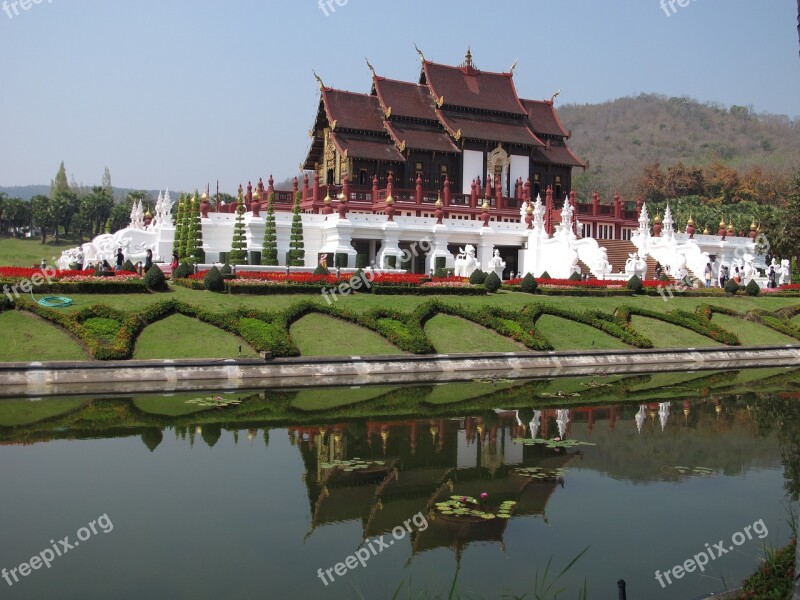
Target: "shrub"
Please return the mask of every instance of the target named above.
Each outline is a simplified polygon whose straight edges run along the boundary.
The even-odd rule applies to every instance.
[[[631,291],[635,294],[641,293],[644,287],[642,281],[637,275],[633,275],[627,282],[627,289]]]
[[[726,283],[724,287],[725,292],[729,294],[736,294],[739,290],[740,286],[733,279],[729,279]]]
[[[446,257],[440,256],[436,256],[434,262],[434,271],[438,272],[441,268],[441,270],[445,270],[446,268]]]
[[[568,279],[571,281],[582,281],[582,277],[581,273],[577,272],[573,272]]]
[[[364,270],[360,268],[353,274],[352,278],[360,279],[369,283],[369,281],[365,275]],[[372,284],[366,285],[366,284],[361,286],[357,292],[360,293],[372,293]]]
[[[173,280],[182,279],[187,277],[195,272],[193,268],[189,263],[184,262],[179,264],[178,268],[172,273]]]
[[[136,266],[129,260],[131,259],[126,259],[122,267],[122,271],[134,273],[136,272]]]
[[[162,270],[158,266],[154,265],[153,268],[148,270],[144,277],[144,283],[148,289],[156,291],[166,291],[168,287],[166,278]]]
[[[448,276],[447,270],[444,268],[437,268],[434,274],[435,279],[436,278],[447,278]]]
[[[480,285],[484,284],[487,277],[487,274],[483,272],[479,269],[477,269],[470,275],[469,282],[474,285]]]
[[[548,272],[546,271],[545,271],[541,274],[540,279],[552,279],[552,278]]]
[[[315,269],[313,272],[314,275],[320,276],[326,276],[330,274],[329,270],[324,266],[320,263]]]
[[[749,296],[758,296],[760,292],[760,286],[754,281],[756,280],[751,280],[745,288],[745,293]]]
[[[535,279],[531,273],[527,273],[523,279],[521,283],[521,291],[527,293],[536,293],[538,285]]]
[[[368,266],[368,256],[364,254],[357,254],[355,264],[356,269],[362,269]]]
[[[233,270],[230,264],[226,261],[223,265],[219,270],[220,273],[225,280],[234,279]]]
[[[204,285],[208,291],[217,292],[222,292],[225,288],[225,282],[221,272],[216,266],[213,266],[204,277]]]
[[[501,286],[503,281],[493,272],[486,276],[484,284],[487,290],[491,293],[495,293]]]
[[[659,281],[666,282],[670,282],[670,278],[669,277],[666,273],[662,273],[659,278]]]

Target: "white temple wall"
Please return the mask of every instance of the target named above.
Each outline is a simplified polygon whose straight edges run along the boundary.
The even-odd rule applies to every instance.
[[[530,157],[526,156],[510,155],[510,194],[513,195],[515,183],[520,177],[524,183],[528,179],[530,171]]]
[[[482,151],[464,150],[462,156],[462,194],[470,194],[472,181],[477,177],[481,177],[483,182],[484,158],[484,154]]]

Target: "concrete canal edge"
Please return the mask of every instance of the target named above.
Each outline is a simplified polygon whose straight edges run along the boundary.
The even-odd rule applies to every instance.
[[[101,393],[134,393],[247,388],[267,388],[467,381],[477,378],[528,378],[746,368],[753,367],[800,366],[800,345],[782,346],[703,348],[610,351],[585,351],[386,356],[319,358],[285,358],[198,360],[152,360],[0,363],[0,397],[11,397]]]

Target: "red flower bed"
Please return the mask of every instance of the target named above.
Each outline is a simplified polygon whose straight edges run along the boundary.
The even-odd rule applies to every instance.
[[[94,270],[50,270],[49,268],[44,271],[40,268],[14,267],[0,267],[0,278],[23,279],[31,279],[35,274],[44,277],[48,277],[54,280],[68,278],[72,279],[83,278],[91,278],[95,276]],[[132,272],[118,271],[113,273],[117,276],[134,276],[138,273]]]
[[[783,290],[800,290],[800,284],[784,284],[786,285],[782,285],[778,288],[776,289]],[[777,288],[772,288],[775,289]]]

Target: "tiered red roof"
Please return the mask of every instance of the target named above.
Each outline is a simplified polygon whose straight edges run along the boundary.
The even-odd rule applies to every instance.
[[[469,108],[522,116],[528,113],[518,98],[511,73],[493,73],[480,71],[468,64],[461,67],[455,67],[424,61],[421,83],[427,83],[435,98],[444,105],[448,106]]]
[[[521,102],[527,111],[529,123],[534,131],[542,135],[549,135],[570,138],[570,133],[564,129],[555,111],[553,102],[522,99]]]

